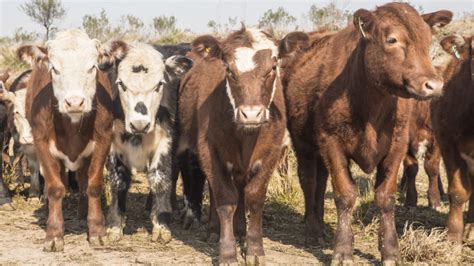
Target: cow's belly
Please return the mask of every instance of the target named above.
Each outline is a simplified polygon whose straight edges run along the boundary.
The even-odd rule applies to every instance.
[[[112,148],[112,152],[117,155],[118,155],[122,162],[130,168],[134,168],[138,171],[145,171],[149,168],[154,166],[155,162],[155,158],[159,160],[162,154],[168,153],[171,143],[171,136],[162,128],[156,123],[154,130],[148,134],[136,135],[130,135],[125,138],[124,136],[125,132],[123,129],[122,122],[119,123],[122,124],[115,127],[115,134]]]

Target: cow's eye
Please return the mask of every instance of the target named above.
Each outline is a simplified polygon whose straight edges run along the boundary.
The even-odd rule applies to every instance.
[[[50,68],[50,72],[56,74],[54,75],[59,75],[60,73],[55,67],[51,65]]]
[[[116,83],[118,86],[120,88],[124,91],[126,91],[126,88],[121,80],[117,80]]]
[[[89,75],[91,73],[96,69],[97,69],[97,66],[95,65],[91,67],[88,71]]]
[[[155,90],[156,92],[160,92],[161,89],[164,84],[163,80],[162,82],[161,80],[157,85]]]
[[[396,38],[392,37],[388,37],[386,41],[388,44],[394,44],[398,42],[398,40]]]

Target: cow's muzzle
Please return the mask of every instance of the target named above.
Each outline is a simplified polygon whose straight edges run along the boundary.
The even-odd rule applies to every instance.
[[[259,126],[264,123],[266,122],[266,110],[265,106],[261,105],[242,105],[237,108],[237,111],[236,122],[244,126]]]
[[[133,134],[147,134],[151,126],[151,124],[149,121],[145,120],[136,120],[129,123],[130,127],[130,128]]]
[[[70,97],[65,99],[64,102],[64,108],[67,113],[83,113],[85,110],[85,98],[76,96],[74,97]]]

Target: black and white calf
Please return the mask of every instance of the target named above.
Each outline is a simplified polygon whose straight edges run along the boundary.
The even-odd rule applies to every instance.
[[[162,54],[149,45],[141,43],[127,43],[120,41],[113,41],[104,45],[101,61],[101,67],[105,69],[110,68],[109,78],[115,85],[115,100],[114,136],[109,164],[110,176],[112,187],[112,202],[108,215],[108,238],[113,242],[120,240],[123,234],[123,229],[125,225],[126,195],[130,185],[132,168],[146,173],[151,190],[154,195],[150,217],[153,225],[152,241],[158,241],[167,242],[171,240],[171,233],[168,226],[172,210],[170,198],[172,187],[172,174],[174,162],[175,117],[177,108],[177,97],[180,78],[192,65],[192,61],[184,56],[174,56],[164,60]]]

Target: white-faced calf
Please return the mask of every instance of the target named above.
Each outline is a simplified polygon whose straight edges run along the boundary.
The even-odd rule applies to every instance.
[[[169,226],[172,211],[170,199],[172,188],[172,172],[175,162],[173,144],[175,136],[174,124],[177,106],[177,95],[180,78],[192,65],[192,60],[182,56],[174,56],[164,60],[161,54],[150,45],[139,43],[127,43],[120,41],[112,41],[102,46],[101,67],[109,71],[109,78],[115,85],[114,89],[116,96],[114,103],[115,108],[114,129],[110,175],[113,197],[108,216],[109,232],[109,240],[118,241],[122,236],[125,223],[125,210],[126,196],[130,185],[132,168],[146,173],[153,196],[152,210],[150,216],[153,226],[152,241],[168,242],[172,238]]]

